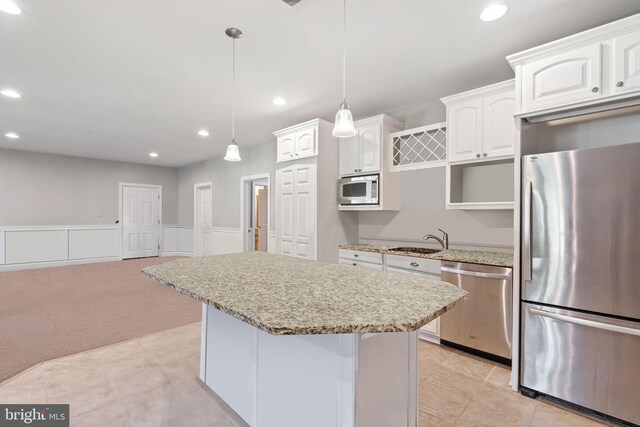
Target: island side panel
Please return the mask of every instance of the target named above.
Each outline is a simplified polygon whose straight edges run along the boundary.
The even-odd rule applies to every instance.
[[[385,427],[389,426],[406,427],[417,427],[418,359],[417,345],[418,337],[418,332],[400,332],[398,333],[364,334],[358,342],[358,361],[356,391],[357,425],[369,427]]]
[[[255,348],[257,329],[248,324],[219,311],[207,305],[205,348],[205,368],[204,383],[232,408],[240,417],[250,425],[257,425],[254,420]]]

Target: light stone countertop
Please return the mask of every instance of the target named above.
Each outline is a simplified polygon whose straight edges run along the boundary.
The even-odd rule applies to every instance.
[[[260,252],[248,252],[177,260],[142,269],[145,275],[245,322],[274,335],[289,335],[396,332],[414,331],[441,315],[463,299],[467,292],[447,283],[415,276],[405,276],[342,265]]]
[[[340,245],[339,248],[342,249],[390,254],[440,260],[445,261],[471,263],[496,266],[513,267],[513,254],[509,253],[482,251],[476,251],[452,249],[444,250],[435,253],[425,254],[392,250],[392,248],[399,247],[399,245],[388,245],[356,244],[349,245]]]

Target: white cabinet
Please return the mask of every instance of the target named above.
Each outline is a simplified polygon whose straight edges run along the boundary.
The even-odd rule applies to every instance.
[[[631,91],[636,91],[640,89],[640,32],[633,33],[618,37],[613,40],[613,73],[612,88],[615,93],[625,93]]]
[[[542,109],[546,107],[555,107],[595,99],[602,96],[602,47],[600,42],[592,45],[551,56],[526,64],[522,68],[522,106],[524,111],[532,111]]]
[[[511,90],[487,96],[483,98],[483,135],[482,139],[483,143],[482,153],[483,157],[492,158],[508,156],[513,156],[516,137],[515,120],[514,116],[516,103],[514,90]]]
[[[384,158],[384,144],[385,136],[393,132],[400,130],[404,127],[403,123],[386,115],[381,115],[361,120],[354,123],[358,133],[354,138],[343,138],[339,140],[340,148],[340,176],[356,175],[361,174],[383,172],[385,163]]]
[[[546,121],[629,106],[637,104],[633,99],[640,94],[640,13],[629,17],[508,56],[507,60],[515,71],[518,94],[517,98],[516,113],[531,122]]]
[[[318,154],[318,121],[314,120],[283,131],[276,132],[277,142],[277,162],[283,162],[315,156]]]
[[[381,264],[374,264],[366,262],[358,261],[354,261],[340,258],[339,260],[339,264],[353,266],[361,267],[370,269],[378,271],[383,271],[384,269],[383,265]]]
[[[312,259],[316,259],[316,233],[315,229],[316,217],[317,188],[316,183],[316,164],[312,161],[301,161],[278,169],[276,178],[277,186],[277,203],[278,219],[277,229],[280,230],[278,241],[278,251],[282,254]]]
[[[510,80],[441,99],[447,107],[447,163],[456,163],[503,159],[513,156],[516,136],[514,115],[516,102],[514,81]]]
[[[339,263],[343,265],[356,266],[370,269],[378,271],[384,271],[383,258],[381,253],[340,249],[339,252]]]
[[[375,124],[364,127],[357,127],[358,134],[352,138],[345,138],[340,140],[340,176],[364,173],[375,173],[381,171],[382,159],[382,124]]]
[[[480,98],[460,102],[447,107],[448,150],[447,155],[449,161],[456,161],[473,160],[477,158],[482,150],[482,140],[483,100]]]
[[[338,144],[331,135],[332,124],[323,120],[318,119],[273,133],[278,137],[277,152],[278,157],[287,152],[294,150],[294,160],[287,160],[277,164],[275,181],[276,219],[276,243],[277,253],[286,255],[332,262],[337,262],[338,258],[334,248],[338,245],[357,240],[358,226],[358,216],[348,212],[339,212],[335,207],[337,196],[336,178],[338,174]]]

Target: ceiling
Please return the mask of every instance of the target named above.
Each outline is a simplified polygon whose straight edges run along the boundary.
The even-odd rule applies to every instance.
[[[237,140],[242,149],[270,141],[275,130],[317,117],[331,120],[341,99],[341,0],[304,0],[293,8],[277,0],[14,0],[23,11],[21,15],[0,14],[0,88],[14,88],[24,95],[21,99],[0,98],[0,136],[9,131],[20,134],[19,141],[0,137],[0,148],[7,148],[178,167],[223,154],[231,132],[231,42],[223,31],[233,25],[245,32],[237,44]],[[505,56],[570,34],[640,12],[639,0],[502,0],[510,9],[504,18],[488,24],[477,19],[488,0],[348,0],[348,100],[357,119],[514,77]],[[288,104],[278,107],[271,103],[276,94],[284,97]],[[212,133],[206,139],[196,134],[203,127]],[[152,150],[159,153],[157,160],[147,157]]]

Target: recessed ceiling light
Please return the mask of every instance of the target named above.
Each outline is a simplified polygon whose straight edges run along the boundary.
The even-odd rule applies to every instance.
[[[199,135],[203,137],[206,137],[210,135],[210,133],[206,130],[203,129],[199,131],[198,134]]]
[[[508,7],[502,4],[494,4],[485,8],[480,15],[480,19],[483,21],[488,22],[496,20],[502,17],[507,13]]]
[[[5,89],[1,91],[0,90],[0,94],[1,94],[6,97],[13,98],[21,98],[21,96],[17,91],[10,89]]]
[[[15,15],[17,15],[21,14],[21,9],[14,3],[8,0],[0,0],[0,11]]]
[[[157,152],[151,152],[150,154],[149,152],[149,157],[156,158],[159,156]]]
[[[10,132],[5,134],[5,137],[12,139],[18,139],[20,138],[19,135],[13,132]]]
[[[278,106],[282,106],[286,104],[286,100],[284,98],[280,97],[277,97],[272,100],[273,104]]]

